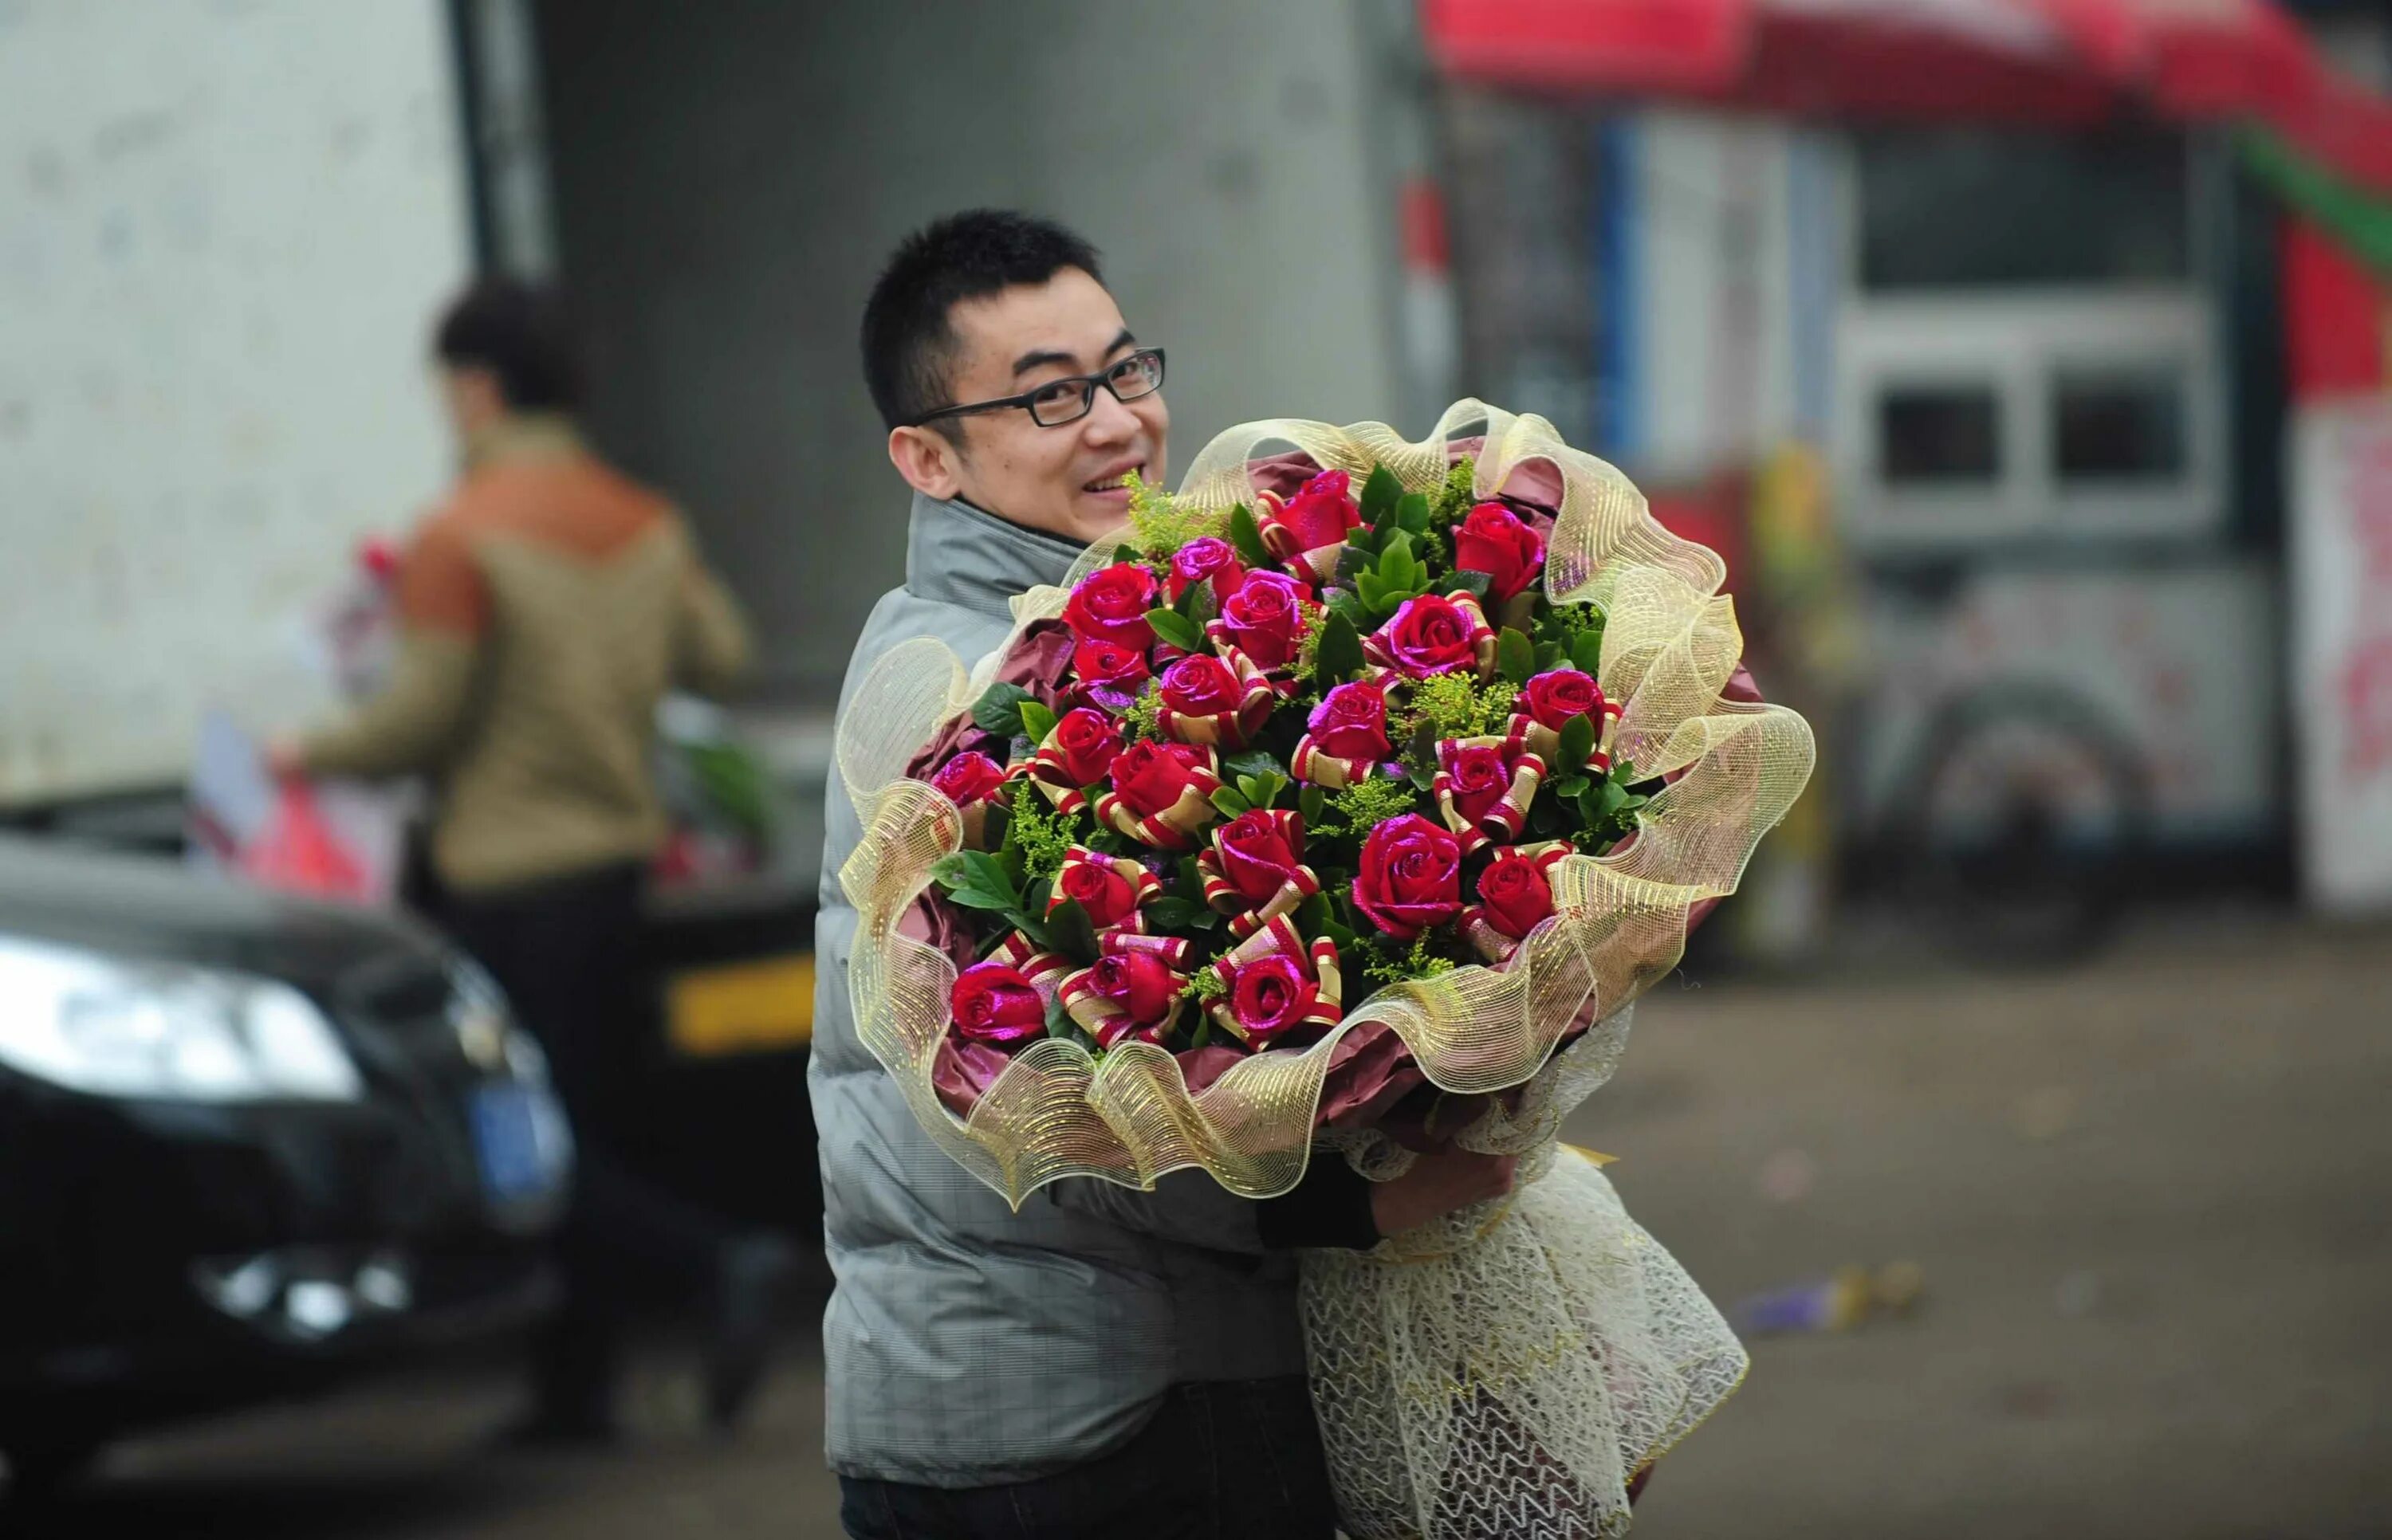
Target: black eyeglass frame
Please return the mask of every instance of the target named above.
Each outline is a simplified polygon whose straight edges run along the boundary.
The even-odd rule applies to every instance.
[[[1041,427],[1060,427],[1083,419],[1093,409],[1095,391],[1100,386],[1124,404],[1159,392],[1164,381],[1164,350],[1159,346],[1134,350],[1096,374],[1054,379],[1020,395],[943,408],[919,416],[904,425],[918,427],[944,418],[1019,408],[1030,413],[1033,422]],[[1082,407],[1071,416],[1049,422],[1039,418],[1034,402],[1061,385],[1080,385]],[[1153,361],[1155,378],[1152,387],[1125,398],[1113,384],[1112,377],[1124,367],[1149,358]]]

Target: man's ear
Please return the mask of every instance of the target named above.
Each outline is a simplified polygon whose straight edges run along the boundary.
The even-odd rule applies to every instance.
[[[891,430],[887,447],[891,462],[908,485],[924,495],[939,500],[950,500],[961,491],[961,449],[933,428],[904,426]]]

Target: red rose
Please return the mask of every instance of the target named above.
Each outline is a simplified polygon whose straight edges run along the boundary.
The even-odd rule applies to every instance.
[[[1134,693],[1152,676],[1147,656],[1142,647],[1097,639],[1082,640],[1073,651],[1072,664],[1073,671],[1083,682],[1093,687]]]
[[[1197,770],[1207,763],[1203,751],[1190,745],[1141,739],[1114,757],[1109,769],[1113,788],[1122,804],[1139,818],[1150,818],[1167,811],[1178,802],[1182,794],[1195,783]]]
[[[952,757],[932,775],[930,783],[960,809],[989,798],[1006,780],[1006,772],[988,755],[968,750]]]
[[[1302,1023],[1319,997],[1320,990],[1295,959],[1282,953],[1241,965],[1236,969],[1228,998],[1230,1012],[1246,1033],[1250,1043],[1257,1048]]]
[[[1182,717],[1208,717],[1238,711],[1244,699],[1245,688],[1230,666],[1216,656],[1198,654],[1182,659],[1166,669],[1160,683],[1163,705]]]
[[[1307,729],[1318,751],[1335,758],[1369,765],[1383,760],[1392,752],[1387,733],[1387,710],[1384,688],[1377,683],[1357,682],[1334,686],[1307,718]]]
[[[1087,984],[1092,992],[1122,1008],[1127,1015],[1126,1030],[1136,1030],[1153,1026],[1171,1015],[1184,981],[1164,961],[1143,952],[1106,953],[1087,971]]]
[[[1047,1012],[1045,1001],[1029,980],[1014,968],[994,962],[982,962],[963,970],[950,992],[951,1012],[958,1032],[969,1040],[1009,1044],[1044,1035]]]
[[[1374,637],[1395,666],[1409,678],[1419,679],[1476,666],[1479,632],[1485,626],[1446,596],[1424,594],[1406,601]]]
[[[1554,895],[1540,863],[1506,849],[1478,876],[1477,892],[1488,925],[1514,939],[1524,938],[1535,925],[1554,913]]]
[[[1063,620],[1083,639],[1105,641],[1141,650],[1153,645],[1154,632],[1144,616],[1158,604],[1159,588],[1153,574],[1140,564],[1120,563],[1093,572],[1074,589],[1063,611]]]
[[[1185,544],[1172,558],[1170,576],[1164,587],[1169,599],[1176,603],[1190,587],[1210,581],[1216,602],[1226,602],[1245,572],[1233,549],[1227,541],[1215,537],[1202,537]]]
[[[1100,931],[1122,924],[1135,913],[1137,907],[1137,887],[1110,865],[1094,860],[1067,861],[1057,875],[1056,891],[1061,898],[1079,902],[1094,926]]]
[[[1052,737],[1052,745],[1061,758],[1063,770],[1072,785],[1082,787],[1096,784],[1105,777],[1112,759],[1120,750],[1120,729],[1115,720],[1102,711],[1086,706],[1068,711],[1058,722]]]
[[[1460,843],[1450,832],[1414,812],[1382,822],[1372,831],[1363,847],[1353,891],[1356,907],[1390,936],[1402,940],[1412,939],[1428,927],[1449,922],[1460,912]]]
[[[1488,598],[1496,602],[1506,601],[1526,590],[1536,580],[1544,557],[1545,538],[1500,502],[1476,504],[1454,532],[1455,563],[1457,569],[1488,574]]]
[[[1456,810],[1474,825],[1511,790],[1512,770],[1501,747],[1488,744],[1460,744],[1448,741],[1439,744],[1439,759],[1452,780],[1452,797]]]
[[[1524,686],[1521,698],[1528,716],[1540,726],[1559,733],[1576,718],[1601,714],[1606,700],[1594,679],[1577,669],[1556,669],[1534,676]]]
[[[1268,521],[1287,530],[1295,550],[1305,551],[1343,543],[1348,533],[1362,523],[1358,504],[1349,493],[1351,478],[1346,471],[1328,471],[1315,476]]]
[[[1302,862],[1303,830],[1301,818],[1275,819],[1264,810],[1254,809],[1216,830],[1214,837],[1223,874],[1250,906],[1261,906],[1274,898],[1287,882],[1294,878]]]
[[[1309,600],[1306,589],[1294,579],[1278,572],[1256,572],[1246,575],[1242,586],[1224,602],[1220,622],[1240,651],[1267,671],[1292,666],[1305,630]]]

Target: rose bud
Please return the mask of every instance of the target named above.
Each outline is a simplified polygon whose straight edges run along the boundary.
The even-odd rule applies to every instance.
[[[1594,750],[1587,763],[1597,773],[1609,770],[1612,731],[1620,712],[1607,701],[1594,679],[1577,669],[1554,669],[1532,677],[1523,688],[1514,717],[1530,748],[1551,760],[1558,757],[1560,734],[1574,718],[1591,718],[1595,729]]]
[[[1079,902],[1096,929],[1104,931],[1122,926],[1143,927],[1138,910],[1141,903],[1161,892],[1161,880],[1136,862],[1072,846],[1058,874],[1047,907],[1050,912],[1068,900]]]
[[[1487,922],[1504,935],[1514,939],[1524,938],[1535,925],[1554,913],[1554,896],[1542,864],[1535,860],[1524,858],[1514,849],[1504,849],[1481,874],[1476,884],[1481,910]]]
[[[1545,538],[1503,504],[1490,501],[1475,506],[1454,531],[1455,564],[1459,570],[1485,573],[1488,576],[1488,597],[1491,602],[1505,602],[1527,590],[1539,577],[1545,552]]]
[[[1162,676],[1159,724],[1167,735],[1183,743],[1242,748],[1268,718],[1274,695],[1259,669],[1233,647],[1223,657],[1196,654],[1173,664]]]
[[[1059,767],[1072,786],[1083,787],[1101,782],[1121,747],[1119,724],[1108,715],[1095,708],[1078,707],[1062,715],[1047,741],[1057,753]]]
[[[1334,944],[1321,938],[1306,949],[1287,919],[1277,918],[1214,963],[1214,970],[1227,987],[1210,1007],[1214,1019],[1227,1031],[1253,1049],[1265,1049],[1275,1040],[1299,1029],[1320,1030],[1334,1025],[1341,1017],[1342,983]]]
[[[1332,687],[1308,717],[1306,732],[1291,757],[1291,773],[1299,780],[1337,790],[1363,779],[1392,754],[1387,730],[1387,708],[1384,686],[1375,682],[1352,682]]]
[[[1365,653],[1372,660],[1414,679],[1456,671],[1486,672],[1493,666],[1495,637],[1476,602],[1467,594],[1450,596],[1424,594],[1406,601],[1385,624],[1365,640]]]
[[[1194,843],[1193,835],[1216,816],[1209,796],[1221,785],[1211,751],[1190,744],[1140,740],[1115,757],[1109,770],[1112,788],[1099,796],[1098,817],[1131,838],[1164,848],[1187,849]]]
[[[955,755],[930,777],[930,784],[956,804],[962,817],[961,842],[968,848],[986,848],[987,809],[1007,783],[1007,771],[987,756],[974,750]]]
[[[1336,549],[1345,543],[1347,534],[1362,523],[1358,504],[1350,494],[1351,476],[1343,470],[1324,472],[1310,479],[1294,498],[1283,504],[1267,493],[1260,499],[1260,529],[1267,550],[1281,562],[1300,566],[1316,579],[1325,581],[1335,571]]]
[[[1098,639],[1082,640],[1072,653],[1072,666],[1080,682],[1090,689],[1110,691],[1124,694],[1136,694],[1152,674],[1147,654],[1140,647]]]
[[[1104,641],[1143,651],[1152,645],[1156,637],[1145,615],[1158,604],[1160,590],[1154,576],[1143,566],[1124,563],[1091,573],[1072,591],[1063,610],[1063,620],[1082,639]]]
[[[1232,916],[1231,934],[1243,937],[1280,914],[1289,913],[1320,890],[1319,877],[1302,860],[1304,835],[1302,817],[1291,809],[1253,809],[1215,829],[1210,848],[1197,858],[1205,901],[1216,911]]]
[[[1190,541],[1172,556],[1170,575],[1164,585],[1167,598],[1176,604],[1188,589],[1199,583],[1210,583],[1216,604],[1225,603],[1245,573],[1233,547],[1226,540],[1208,537]]]
[[[1545,762],[1516,738],[1484,737],[1441,741],[1437,746],[1438,768],[1432,789],[1446,824],[1460,837],[1465,855],[1494,840],[1507,840],[1517,835],[1545,775]]]
[[[1268,572],[1248,573],[1240,588],[1228,599],[1212,628],[1268,672],[1294,666],[1313,604],[1304,586],[1284,574]]]
[[[1167,1034],[1182,1006],[1184,979],[1159,957],[1141,951],[1107,952],[1093,965],[1068,977],[1059,992],[1068,1014],[1109,1050],[1129,1036],[1157,1043]]]
[[[1468,825],[1473,825],[1510,790],[1512,774],[1501,746],[1483,743],[1465,744],[1450,740],[1439,744],[1439,756],[1449,777],[1452,805]]]
[[[1015,968],[994,962],[982,962],[963,970],[950,991],[951,1013],[958,1034],[974,1041],[999,1043],[1017,1043],[1046,1035],[1046,1004],[1035,987]]]
[[[1414,939],[1425,929],[1452,920],[1461,912],[1460,881],[1461,844],[1453,834],[1418,814],[1405,814],[1377,825],[1365,841],[1353,890],[1354,905],[1382,929],[1398,940]]]

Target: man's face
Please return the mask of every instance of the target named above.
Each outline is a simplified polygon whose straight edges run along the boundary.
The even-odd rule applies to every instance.
[[[890,449],[910,482],[934,496],[963,498],[1019,524],[1087,544],[1119,530],[1130,507],[1125,477],[1134,472],[1150,485],[1165,477],[1169,414],[1161,390],[1124,404],[1099,385],[1087,415],[1059,426],[1040,426],[1020,407],[962,416],[949,425],[960,430],[960,446],[926,429],[898,429]],[[1099,373],[1137,345],[1110,293],[1088,273],[1066,267],[1042,285],[1011,287],[992,297],[958,304],[949,317],[958,345],[950,382],[950,400],[958,405],[1023,394],[1054,380]],[[928,435],[902,452],[896,435]]]

